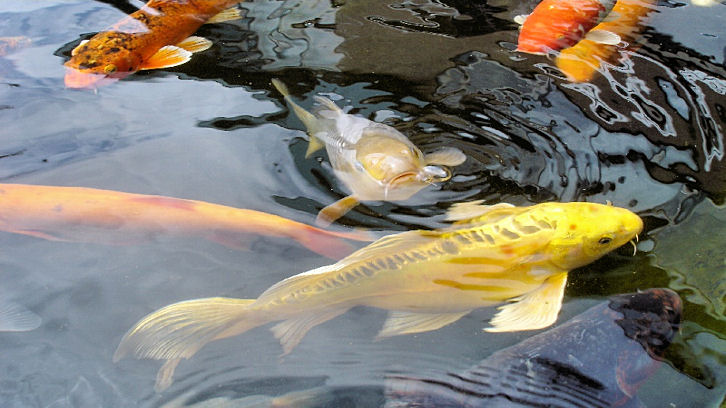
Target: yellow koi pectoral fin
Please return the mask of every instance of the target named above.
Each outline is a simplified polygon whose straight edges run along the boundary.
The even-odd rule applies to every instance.
[[[243,17],[240,11],[237,7],[231,7],[224,10],[206,21],[206,24],[210,24],[226,22],[236,20],[243,18]]]
[[[169,45],[161,48],[147,60],[143,64],[139,69],[142,70],[148,70],[153,69],[166,68],[180,65],[188,61],[191,57],[192,53],[180,47]]]
[[[320,211],[315,222],[319,227],[326,227],[344,215],[357,205],[360,203],[355,197],[351,195],[343,198],[327,206]]]
[[[492,205],[488,205],[482,204],[483,200],[477,200],[475,201],[456,203],[449,208],[446,213],[446,221],[461,221],[479,217],[493,210],[505,208],[514,208],[513,204],[505,203],[499,203]]]
[[[425,154],[425,160],[426,164],[436,165],[453,166],[457,166],[463,163],[466,159],[466,156],[460,149],[450,147],[437,150],[431,153]]]
[[[452,323],[471,312],[471,310],[467,310],[462,312],[448,313],[421,313],[402,311],[392,311],[375,339],[380,339],[397,335],[417,333],[431,331],[435,330]]]
[[[297,346],[308,331],[312,328],[336,317],[346,312],[348,308],[336,309],[308,314],[298,318],[286,320],[272,327],[271,330],[276,338],[279,340],[283,349],[283,356],[289,354],[295,346]]]
[[[535,290],[515,299],[513,303],[499,307],[499,311],[490,322],[492,326],[483,330],[491,332],[498,332],[532,330],[544,328],[553,324],[556,320],[561,307],[567,279],[567,272],[549,277],[540,287]]]
[[[209,40],[203,37],[195,36],[190,36],[176,45],[176,46],[192,53],[200,52],[208,49],[214,44]]]
[[[113,357],[114,363],[129,353],[138,358],[167,360],[157,376],[157,383],[167,386],[171,384],[174,370],[180,358],[189,358],[206,344],[214,340],[236,335],[267,322],[255,319],[255,315],[246,307],[255,300],[223,298],[217,297],[191,300],[172,304],[146,316],[124,335]]]

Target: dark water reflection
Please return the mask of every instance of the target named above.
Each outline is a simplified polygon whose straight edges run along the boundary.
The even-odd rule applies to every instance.
[[[611,201],[645,216],[647,231],[634,258],[625,249],[572,275],[560,321],[564,321],[604,295],[670,285],[684,298],[684,325],[664,367],[641,389],[646,406],[717,406],[726,390],[724,255],[716,249],[726,227],[719,221],[696,224],[700,216],[720,221],[726,185],[724,154],[726,75],[723,27],[726,6],[696,7],[686,2],[664,2],[650,18],[637,51],[587,84],[569,84],[548,57],[513,54],[517,32],[512,17],[530,11],[536,1],[360,1],[259,0],[243,5],[245,19],[202,27],[198,33],[216,44],[175,69],[140,73],[95,92],[64,90],[62,63],[79,41],[115,22],[139,3],[122,1],[6,0],[0,3],[0,36],[28,35],[33,44],[0,58],[0,177],[3,182],[83,186],[180,197],[266,211],[310,223],[319,209],[346,194],[331,173],[324,152],[306,160],[301,122],[288,112],[268,80],[281,77],[304,107],[310,107],[312,94],[325,93],[360,115],[396,126],[426,152],[443,145],[457,146],[470,156],[449,183],[423,191],[407,203],[362,204],[340,221],[344,224],[395,230],[437,226],[449,204],[468,199],[521,204],[551,200]],[[122,334],[141,316],[163,305],[184,299],[220,295],[251,298],[282,278],[329,262],[290,244],[260,239],[248,253],[190,240],[173,240],[119,247],[48,242],[3,233],[0,272],[6,285],[0,293],[42,315],[43,326],[28,333],[1,333],[0,405],[7,407],[156,406],[187,391],[216,389],[270,394],[321,385],[365,385],[379,382],[384,371],[393,368],[413,372],[439,367],[455,372],[528,334],[491,335],[480,332],[491,311],[480,311],[436,332],[372,342],[384,316],[378,311],[358,308],[312,331],[296,352],[278,362],[279,346],[264,328],[210,347],[180,368],[177,383],[164,396],[152,393],[156,362],[109,360]],[[706,249],[714,262],[698,263]],[[678,252],[678,263],[661,255]],[[689,235],[677,232],[694,223]]]

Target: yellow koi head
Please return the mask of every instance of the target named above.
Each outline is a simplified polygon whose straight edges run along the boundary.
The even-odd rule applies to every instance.
[[[555,228],[555,234],[548,246],[548,251],[551,255],[551,262],[564,270],[570,270],[587,264],[632,240],[642,231],[643,223],[640,217],[629,210],[609,205],[576,202],[574,203],[548,203],[533,207],[533,211],[542,211],[541,218]],[[533,213],[533,217],[540,216]]]
[[[73,50],[71,59],[64,64],[66,66],[65,85],[70,88],[89,88],[97,86],[104,82],[121,79],[138,70],[141,63],[141,56],[125,47],[127,40],[123,37],[123,33],[110,32],[106,34],[100,34],[88,40],[83,41]]]

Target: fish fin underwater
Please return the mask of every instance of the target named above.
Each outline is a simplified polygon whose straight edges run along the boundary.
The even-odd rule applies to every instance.
[[[445,219],[448,221],[463,221],[470,220],[474,218],[480,217],[491,211],[508,208],[514,208],[513,204],[505,203],[500,203],[489,205],[482,204],[484,200],[478,200],[474,201],[455,203],[447,210]]]
[[[283,356],[289,354],[300,342],[310,329],[316,326],[334,318],[346,312],[350,308],[338,308],[340,309],[323,310],[286,320],[270,328],[276,339],[278,339],[283,349]]]
[[[444,313],[426,313],[403,311],[392,311],[387,319],[384,323],[383,327],[377,335],[376,340],[398,335],[418,333],[436,330],[440,328],[455,322],[472,311],[467,310],[462,312]]]
[[[499,312],[489,321],[492,327],[484,328],[488,332],[502,332],[540,329],[552,325],[556,320],[561,307],[568,274],[564,272],[550,277],[537,289],[522,296],[512,299],[512,303],[499,307]]]
[[[450,147],[440,149],[425,155],[425,163],[428,165],[432,165],[457,166],[463,163],[466,159],[466,155],[459,149]]]
[[[195,36],[190,36],[181,42],[176,44],[176,46],[192,53],[204,51],[208,49],[214,44],[209,40],[203,37]]]
[[[139,70],[148,70],[173,67],[183,64],[190,60],[192,53],[180,47],[169,45],[161,48],[153,55],[142,64],[139,68]]]
[[[162,390],[170,385],[174,370],[180,359],[187,359],[194,355],[199,349],[211,341],[236,335],[268,322],[252,318],[248,307],[255,299],[239,299],[216,297],[190,300],[172,304],[146,316],[125,334],[113,356],[114,363],[129,354],[137,358],[147,358],[167,361],[159,371],[157,378],[157,386],[166,385]],[[166,379],[160,383],[159,378]]]
[[[359,201],[355,196],[349,195],[321,209],[316,218],[315,224],[320,227],[327,227],[358,205]]]
[[[325,147],[325,143],[313,135],[318,132],[318,119],[310,112],[306,110],[293,101],[288,88],[283,82],[276,78],[272,78],[271,81],[272,85],[282,94],[285,100],[289,105],[300,120],[301,120],[308,131],[309,138],[309,142],[305,157],[308,158],[316,151]]]
[[[610,31],[604,30],[592,30],[586,34],[585,39],[598,43],[608,45],[618,45],[622,40],[620,36]]]
[[[205,24],[213,24],[227,22],[241,19],[244,17],[241,13],[239,8],[235,7],[231,7],[224,10],[214,16],[208,20]]]
[[[16,303],[8,301],[0,301],[0,332],[20,332],[29,331],[39,327],[42,321],[40,316],[24,307]]]

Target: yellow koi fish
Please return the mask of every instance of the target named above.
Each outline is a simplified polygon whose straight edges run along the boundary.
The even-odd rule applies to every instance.
[[[282,321],[271,328],[286,354],[290,352],[310,329],[359,305],[381,308],[392,312],[377,337],[382,338],[397,335],[435,330],[456,321],[474,309],[503,303],[487,331],[497,332],[540,329],[554,323],[560,310],[568,271],[587,264],[636,237],[643,227],[642,220],[635,214],[623,208],[591,203],[547,203],[526,207],[515,207],[504,204],[483,207],[475,203],[457,207],[454,217],[460,221],[448,228],[433,231],[415,230],[387,236],[357,251],[336,263],[293,276],[270,287],[256,299],[208,298],[185,301],[167,306],[145,317],[126,333],[114,355],[116,361],[129,353],[137,357],[167,360],[157,375],[156,390],[169,387],[176,366],[182,358],[189,358],[208,342],[237,335],[267,323]]]
[[[389,201],[406,200],[431,183],[446,181],[451,177],[451,173],[445,166],[455,166],[465,162],[466,156],[457,148],[444,148],[425,155],[404,135],[392,127],[357,116],[346,114],[334,103],[327,98],[316,96],[315,100],[321,105],[314,113],[310,113],[292,101],[285,85],[274,78],[272,82],[305,125],[310,136],[308,155],[324,145],[336,175],[352,193],[348,196],[322,209],[317,218],[318,225],[328,225],[346,213],[361,201]]]
[[[88,188],[11,184],[0,184],[0,230],[56,241],[85,242],[120,244],[145,240],[152,237],[167,234],[200,237],[237,249],[245,248],[252,235],[260,235],[291,238],[313,251],[337,260],[353,252],[354,247],[343,239],[370,241],[368,234],[353,232],[338,232],[328,231],[268,213],[225,206],[206,202],[161,196],[136,194]]]
[[[240,18],[239,11],[231,7],[244,0],[151,0],[141,9],[122,19],[111,27],[82,42],[72,50],[72,58],[64,64],[67,68],[64,80],[66,86],[70,88],[93,88],[125,77],[139,70],[156,69],[176,66],[187,62],[193,53],[206,50],[213,44],[205,38],[190,35],[205,23],[220,22]]]

